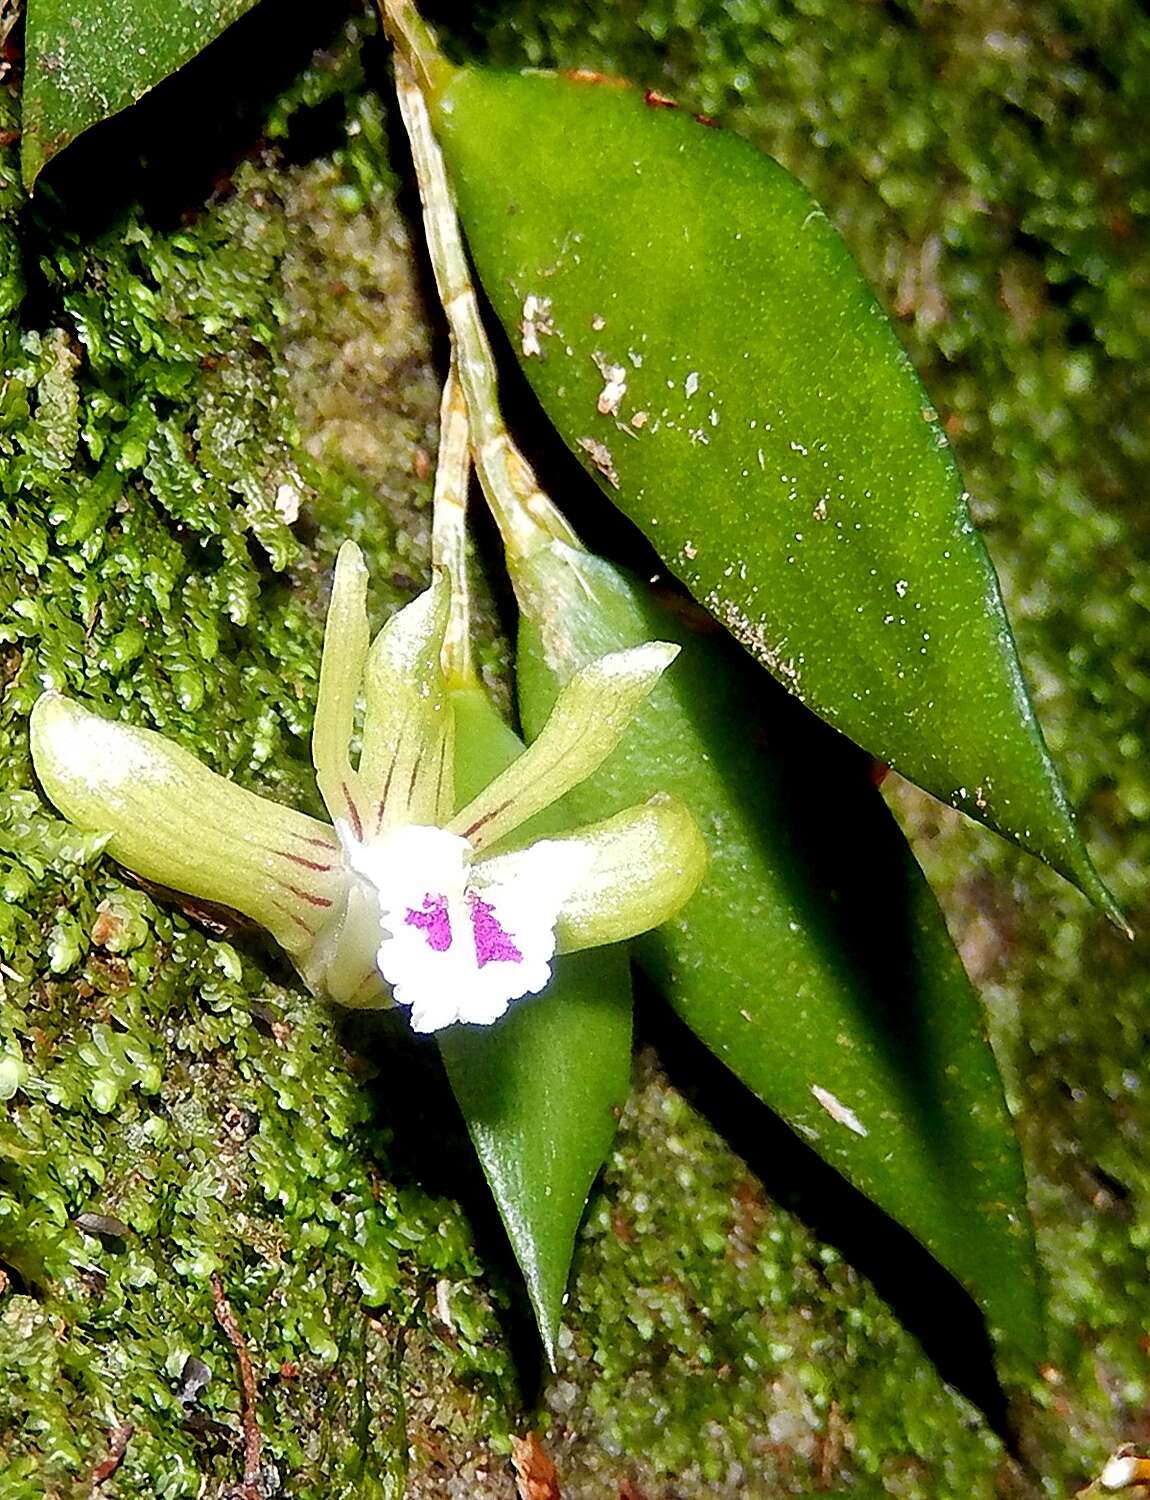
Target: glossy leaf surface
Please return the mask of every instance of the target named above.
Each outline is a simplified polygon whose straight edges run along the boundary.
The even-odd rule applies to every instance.
[[[45,164],[85,130],[129,106],[198,53],[252,6],[255,0],[27,0],[25,42],[26,66],[23,100],[22,176],[30,189]]]
[[[518,685],[525,729],[537,733],[561,682],[586,659],[652,636],[681,642],[682,653],[641,710],[618,751],[571,798],[584,816],[602,816],[658,787],[683,799],[702,825],[712,859],[703,885],[678,918],[632,944],[641,964],[688,1025],[742,1080],[860,1189],[914,1233],[977,1299],[997,1335],[1004,1361],[1031,1371],[1043,1353],[1042,1316],[1022,1167],[976,995],[961,966],[937,905],[871,779],[867,759],[769,684],[760,692],[756,667],[717,631],[700,633],[640,583],[602,560],[557,541],[512,564],[522,611]]]
[[[1091,866],[1030,705],[992,566],[970,519],[961,482],[939,421],[893,332],[822,210],[784,169],[748,144],[612,82],[471,69],[437,78],[433,112],[479,275],[550,418],[616,504],[645,531],[668,566],[790,692],[870,752],[925,788],[1041,856],[1115,916],[1112,902]]]
[[[552,1364],[575,1236],[591,1185],[607,1155],[630,1080],[631,1008],[629,965],[624,948],[611,946],[557,958],[552,982],[543,994],[516,1003],[507,1017],[491,1027],[452,1027],[437,1037],[447,1071],[525,1279],[545,1349]],[[482,689],[458,687],[450,694],[456,722],[456,789],[459,802],[468,801],[523,752],[522,742],[507,728]],[[563,820],[550,811],[531,822],[534,836],[563,832]]]

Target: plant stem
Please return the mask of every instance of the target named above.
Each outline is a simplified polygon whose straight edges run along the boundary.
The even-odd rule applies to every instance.
[[[455,357],[452,357],[440,407],[440,441],[433,500],[432,564],[447,571],[451,585],[450,612],[442,650],[442,667],[450,685],[472,685],[476,679],[471,646],[471,613],[467,555],[466,512],[471,465],[469,419]]]
[[[454,69],[439,50],[433,33],[419,14],[413,0],[378,0],[381,16],[385,30],[394,45],[416,72],[421,88],[434,95],[443,89]]]
[[[443,158],[434,135],[426,100],[404,50],[394,59],[400,110],[409,136],[423,208],[425,233],[438,290],[448,320],[471,425],[473,453],[481,484],[510,557],[524,557],[555,539],[578,547],[577,535],[538,484],[533,471],[507,432],[499,407],[497,372],[472,282]]]

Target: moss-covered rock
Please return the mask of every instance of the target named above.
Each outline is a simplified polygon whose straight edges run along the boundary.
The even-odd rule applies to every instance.
[[[973,1311],[798,1147],[736,1104],[653,1006],[644,1023],[689,1102],[647,1052],[578,1256],[562,1365],[536,1401],[526,1311],[436,1068],[385,1022],[344,1030],[260,941],[131,884],[46,809],[31,778],[24,720],[45,684],[172,735],[245,784],[314,810],[307,750],[326,582],[337,542],[353,534],[370,554],[379,616],[412,594],[424,574],[437,378],[399,151],[389,147],[385,55],[369,19],[310,20],[286,48],[281,16],[258,11],[182,78],[51,168],[33,210],[21,205],[12,163],[0,167],[0,502],[0,759],[0,1263],[0,1497],[80,1494],[121,1422],[136,1428],[105,1494],[223,1495],[243,1474],[238,1364],[212,1313],[211,1275],[220,1276],[255,1360],[268,1495],[512,1496],[506,1436],[538,1424],[573,1497],[831,1494],[939,1497],[1066,1494],[1121,1440],[1144,1438],[1149,1097],[1142,1081],[1146,961],[1033,863],[905,788],[897,798],[986,1001],[1021,1127],[1061,1342],[1044,1384],[1014,1406],[1018,1451],[1009,1454]],[[899,323],[956,443],[1006,589],[1041,713],[1102,869],[1145,927],[1150,783],[1144,756],[1150,604],[1144,568],[1148,300],[1146,95],[1150,26],[1134,4],[917,7],[705,0],[509,0],[450,21],[456,46],[497,58],[621,70],[737,127],[781,158],[819,195]],[[246,92],[198,154],[139,171],[140,158],[238,86]]]

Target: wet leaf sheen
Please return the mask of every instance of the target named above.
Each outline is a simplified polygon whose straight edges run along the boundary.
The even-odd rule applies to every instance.
[[[1055,867],[1113,915],[1113,904],[1090,864],[1029,702],[992,565],[969,517],[962,484],[938,418],[885,318],[820,206],[777,164],[748,144],[623,85],[468,69],[438,74],[433,112],[480,277],[550,418],[616,504],[646,532],[668,566],[789,691],[869,751],[939,797],[1008,836]]]
[[[939,908],[872,781],[867,759],[772,686],[755,695],[756,668],[718,632],[700,633],[638,581],[596,557],[557,541],[512,565],[522,608],[518,689],[528,736],[543,724],[560,683],[585,660],[652,636],[681,643],[681,656],[647,701],[615,754],[571,798],[578,816],[603,816],[659,785],[693,809],[711,849],[708,877],[678,918],[633,943],[637,959],[687,1024],[747,1085],[859,1188],[920,1239],[975,1297],[997,1337],[1003,1371],[1029,1377],[1043,1354],[1042,1311],[1022,1166],[978,1001],[954,950]]]

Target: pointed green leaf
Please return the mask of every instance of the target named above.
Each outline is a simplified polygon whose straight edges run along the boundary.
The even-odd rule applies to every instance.
[[[875,755],[942,799],[1019,842],[1056,868],[1120,921],[1078,835],[1026,692],[992,566],[969,517],[965,493],[939,421],[898,342],[824,212],[782,168],[748,144],[614,84],[468,68],[433,80],[433,112],[479,275],[550,418],[614,501],[646,532],[669,568],[795,696]]]
[[[26,14],[22,154],[22,176],[29,189],[45,164],[85,130],[129,106],[198,53],[254,4],[252,0],[74,0],[28,0]]]
[[[653,635],[680,641],[682,654],[643,706],[617,752],[569,800],[586,816],[609,813],[657,787],[673,793],[695,812],[712,856],[703,885],[678,918],[632,945],[641,963],[689,1026],[743,1081],[866,1194],[914,1233],[978,1300],[1012,1368],[1033,1368],[1043,1353],[1042,1313],[1022,1168],[976,996],[963,971],[937,906],[869,776],[866,758],[777,690],[756,691],[756,668],[720,634],[695,632],[637,581],[594,556],[557,541],[512,564],[522,611],[518,687],[528,735],[543,722],[561,683],[587,659]]]
[[[453,1027],[436,1037],[451,1081],[523,1275],[549,1361],[554,1365],[558,1330],[576,1233],[590,1187],[608,1153],[630,1078],[631,1006],[629,968],[625,950],[612,946],[557,959],[552,981],[543,995],[518,1002],[507,1017],[491,1027]],[[479,688],[457,688],[451,694],[457,735],[456,787],[460,801],[473,796],[523,753],[523,747]],[[531,824],[536,836],[562,832],[562,818],[551,812]]]

